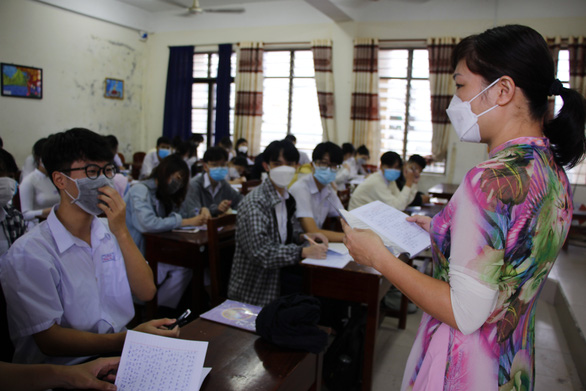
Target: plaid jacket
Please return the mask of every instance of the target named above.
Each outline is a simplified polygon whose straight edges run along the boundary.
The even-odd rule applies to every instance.
[[[228,291],[228,298],[256,305],[263,306],[280,296],[280,268],[300,263],[302,249],[300,236],[303,232],[295,214],[295,199],[290,196],[287,200],[287,240],[285,244],[281,243],[276,215],[274,208],[281,200],[271,182],[267,179],[244,198],[238,209],[236,228],[236,245]]]
[[[11,205],[7,205],[3,207],[5,214],[5,218],[0,224],[7,240],[8,240],[9,246],[13,244],[15,240],[24,234],[26,230],[26,225],[21,212]]]

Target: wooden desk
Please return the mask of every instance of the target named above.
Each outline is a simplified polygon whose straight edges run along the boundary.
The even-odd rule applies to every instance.
[[[202,293],[204,284],[204,268],[207,263],[208,258],[207,247],[207,232],[203,230],[196,233],[190,233],[174,232],[170,231],[157,233],[144,233],[145,243],[145,257],[152,269],[156,280],[157,276],[158,263],[164,263],[193,269],[192,290],[194,308],[193,309],[195,313],[200,313],[207,309]],[[147,307],[147,318],[151,319],[154,317],[157,306],[157,297],[156,294]],[[235,230],[235,226],[228,226],[222,231],[229,235]]]
[[[364,351],[362,390],[370,390],[372,385],[372,375],[376,336],[379,323],[380,302],[390,286],[390,282],[372,269],[358,264],[352,261],[342,269],[338,269],[312,265],[301,264],[304,269],[304,277],[305,291],[312,295],[348,301],[363,303],[367,305],[367,316]]]
[[[445,205],[425,204],[421,206],[410,206],[405,209],[405,213],[412,215],[420,215],[427,216],[432,218],[443,209]]]
[[[201,390],[213,391],[222,390],[285,390],[289,391],[320,390],[323,354],[315,354],[278,347],[262,339],[257,334],[229,326],[199,318],[181,328],[180,338],[189,340],[208,341],[209,343],[204,366],[213,368],[203,383]]]
[[[443,183],[432,187],[428,190],[428,194],[432,197],[441,198],[449,200],[453,195],[459,186],[459,185],[455,184],[451,184]]]

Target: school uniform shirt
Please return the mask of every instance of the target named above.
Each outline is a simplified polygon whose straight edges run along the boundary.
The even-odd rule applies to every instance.
[[[335,217],[340,214],[335,209],[344,209],[336,192],[331,185],[324,186],[320,191],[318,188],[313,175],[307,175],[294,183],[289,190],[290,194],[295,198],[296,204],[296,210],[297,218],[313,218],[318,228],[322,228],[324,222],[327,217]]]
[[[121,332],[134,316],[134,308],[124,260],[117,241],[109,229],[106,220],[94,218],[91,224],[91,246],[68,231],[55,215],[56,206],[46,220],[16,241],[0,260],[0,279],[6,300],[10,335],[15,348],[14,363],[31,363],[74,364],[88,359],[88,357],[60,357],[44,355],[35,343],[33,335],[48,329],[57,323],[61,327],[102,334]]]
[[[311,163],[311,160],[307,154],[307,153],[298,150],[300,156],[298,164],[301,165]]]
[[[405,185],[400,191],[395,181],[388,181],[384,178],[383,171],[379,170],[366,178],[364,182],[357,187],[352,194],[349,205],[349,210],[354,209],[373,201],[379,200],[399,210],[404,210],[413,200],[417,192],[417,185],[415,184],[410,187]]]
[[[190,180],[188,192],[181,209],[184,216],[195,215],[194,210],[200,211],[203,207],[207,207],[214,218],[222,213],[218,209],[219,204],[224,200],[230,200],[232,202],[230,207],[235,210],[238,209],[240,203],[244,196],[234,189],[225,179],[218,182],[215,188],[212,188],[208,173],[204,172],[196,176]]]
[[[7,252],[12,243],[26,232],[26,225],[21,213],[21,212],[11,205],[0,207],[0,256]]]
[[[294,198],[290,197],[285,200],[279,194],[270,180],[266,180],[246,196],[240,205],[237,216],[236,229],[236,245],[227,296],[231,299],[261,306],[265,305],[280,296],[280,269],[284,267],[298,264],[301,260],[302,249],[300,236],[303,232],[296,216]],[[279,221],[275,207],[282,207],[284,201],[286,212],[286,232],[285,241],[281,238],[279,227]]]
[[[347,183],[358,175],[358,167],[356,161],[354,157],[350,157],[350,158],[344,161],[341,168],[338,172],[336,176],[335,183],[339,190],[345,190]]]
[[[52,207],[60,202],[60,196],[58,191],[52,182],[50,178],[36,168],[33,172],[25,177],[19,187],[19,193],[21,204],[21,209],[24,219],[28,221],[34,220],[42,214],[43,209]]]
[[[139,179],[144,179],[148,177],[151,173],[154,168],[160,163],[157,153],[157,149],[150,151],[146,154],[142,164]]]

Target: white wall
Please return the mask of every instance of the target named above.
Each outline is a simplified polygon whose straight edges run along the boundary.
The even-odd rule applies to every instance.
[[[0,0],[0,62],[43,68],[43,99],[39,100],[6,97],[0,96],[0,133],[6,149],[13,154],[18,164],[22,165],[36,140],[52,133],[75,127],[85,127],[103,134],[115,134],[119,139],[121,151],[128,157],[145,134],[143,122],[143,86],[148,44],[139,41],[137,32],[28,0]],[[103,98],[105,77],[124,80],[124,100],[115,100]]]
[[[305,25],[199,30],[151,34],[146,42],[140,42],[137,32],[29,0],[0,0],[0,61],[39,67],[44,71],[44,98],[40,101],[0,97],[0,134],[4,140],[6,149],[13,153],[18,163],[22,164],[32,145],[39,137],[74,126],[84,126],[103,134],[116,133],[121,143],[121,149],[129,160],[131,152],[150,149],[162,132],[164,101],[169,46],[186,45],[204,45],[245,41],[284,42],[310,41],[315,38],[328,38],[334,41],[334,66],[337,136],[336,143],[349,141],[349,122],[353,41],[354,37],[376,37],[380,39],[397,39],[426,38],[432,36],[465,36],[482,31],[494,25],[493,15],[480,14],[484,19],[430,21],[418,20],[369,23],[332,23]],[[426,176],[422,181],[422,189],[440,182],[458,183],[470,167],[485,159],[487,155],[485,146],[459,143],[452,134],[449,148],[450,154],[446,176]],[[555,19],[499,19],[496,24],[517,23],[529,25],[546,36],[586,35],[586,17]],[[103,82],[106,76],[125,80],[126,100],[118,101],[103,98]],[[507,4],[501,1],[499,15],[507,15]],[[580,196],[586,203],[586,192],[579,191]]]

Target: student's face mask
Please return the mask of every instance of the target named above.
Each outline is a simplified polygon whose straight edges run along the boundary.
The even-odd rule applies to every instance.
[[[470,101],[462,101],[459,97],[455,95],[446,111],[449,118],[460,140],[460,141],[473,142],[480,142],[481,139],[479,127],[477,121],[479,117],[489,112],[499,106],[496,105],[477,115],[472,112],[471,106],[471,102],[498,82],[500,78],[492,83],[475,96]]]
[[[213,180],[217,182],[226,179],[227,173],[228,175],[228,168],[224,166],[225,167],[218,167],[210,168],[209,171],[209,175]]]
[[[182,186],[182,182],[181,181],[174,178],[172,178],[168,184],[167,186],[167,190],[170,195],[172,195],[176,193],[180,190]]]
[[[241,154],[246,154],[248,151],[248,147],[246,146],[239,146],[238,148],[238,152],[243,153]]]
[[[356,158],[356,163],[360,166],[364,165],[366,162],[367,161],[363,158],[358,158],[357,160]]]
[[[390,168],[392,169],[384,169],[384,176],[386,180],[391,182],[396,180],[400,177],[401,171],[398,169]]]
[[[269,172],[269,176],[272,181],[277,187],[282,188],[286,188],[292,180],[295,174],[296,170],[295,168],[287,165],[283,165],[275,168],[271,168]]]
[[[158,149],[158,155],[160,159],[164,159],[165,157],[169,156],[170,152],[170,149],[165,148],[162,148]]]
[[[0,207],[6,206],[12,199],[16,193],[17,188],[18,184],[14,179],[7,177],[0,177]]]
[[[98,191],[98,189],[105,186],[113,187],[113,182],[102,174],[95,179],[86,178],[74,179],[64,174],[62,174],[76,184],[78,191],[78,195],[75,199],[67,190],[64,190],[67,195],[72,199],[71,203],[76,204],[87,213],[93,215],[98,215],[104,212],[97,206],[101,202],[97,197],[102,193]]]
[[[316,167],[314,164],[314,177],[323,185],[327,185],[335,180],[336,176],[336,172],[332,171],[329,167]]]

